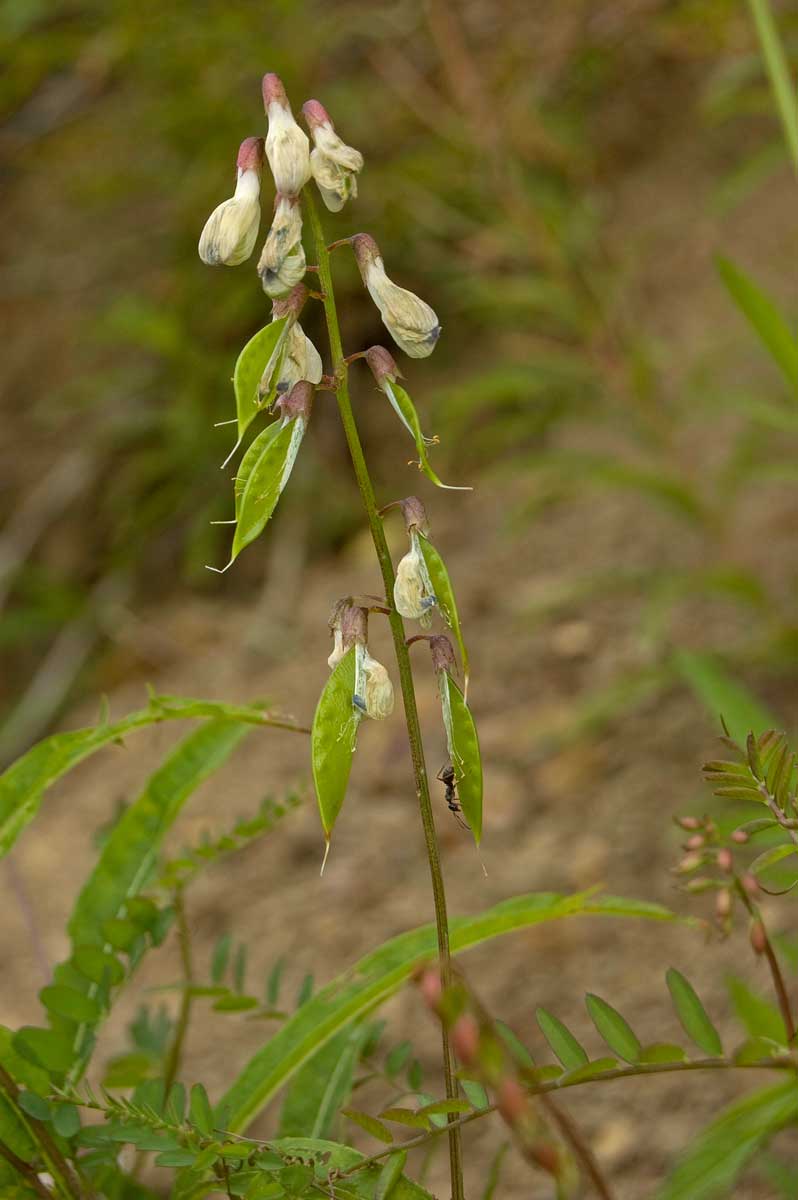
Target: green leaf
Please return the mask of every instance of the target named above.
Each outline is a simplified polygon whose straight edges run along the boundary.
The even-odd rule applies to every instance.
[[[642,1049],[639,1059],[640,1063],[657,1064],[686,1061],[688,1057],[684,1049],[677,1045],[666,1043],[654,1043]]]
[[[197,1083],[192,1086],[190,1097],[189,1115],[192,1123],[202,1134],[210,1135],[214,1129],[213,1112],[206,1090],[201,1083]]]
[[[473,1108],[478,1110],[489,1107],[490,1101],[487,1093],[482,1084],[476,1081],[467,1079],[461,1079],[460,1084],[468,1100]]]
[[[237,1012],[248,1011],[259,1007],[259,1002],[257,998],[253,996],[247,996],[230,992],[219,998],[213,1005],[213,1010],[220,1012]]]
[[[213,984],[220,983],[227,969],[232,946],[232,936],[228,933],[224,933],[216,942],[212,955],[210,971]]]
[[[34,1140],[24,1120],[4,1092],[0,1091],[0,1141],[25,1162],[32,1162],[37,1159],[40,1151],[38,1145]]]
[[[447,569],[439,553],[427,537],[419,534],[418,543],[428,571],[441,615],[454,634],[460,653],[463,669],[465,692],[467,696],[469,674],[469,660],[462,633],[454,592]]]
[[[760,854],[751,863],[749,869],[755,875],[766,870],[791,855],[798,854],[798,847],[791,842],[771,847]]]
[[[414,440],[419,458],[418,467],[438,487],[449,490],[473,490],[469,487],[460,487],[444,484],[430,466],[427,450],[427,443],[435,443],[438,439],[425,439],[415,407],[407,392],[398,384],[385,380],[385,394],[402,422]]]
[[[783,373],[793,390],[798,390],[798,341],[785,318],[773,302],[756,284],[728,259],[719,256],[717,263],[721,277],[732,298],[755,331]]]
[[[39,994],[40,1000],[46,1008],[57,1015],[62,1016],[79,1023],[83,1021],[92,1022],[99,1020],[102,1011],[100,1005],[91,996],[83,994],[75,989],[67,986],[52,985],[42,989]]]
[[[46,1122],[50,1120],[51,1116],[51,1107],[49,1102],[36,1094],[27,1090],[23,1090],[18,1094],[17,1102],[20,1108],[29,1115],[37,1120]]]
[[[78,1108],[72,1104],[56,1104],[53,1110],[52,1122],[55,1130],[62,1138],[72,1138],[81,1128],[81,1121]]]
[[[263,373],[282,336],[286,330],[288,318],[284,317],[271,322],[252,337],[241,350],[234,369],[233,383],[236,401],[239,441],[259,411],[271,403],[274,394],[268,394],[259,398],[258,387]],[[279,367],[280,359],[278,350],[278,357],[275,361],[275,370]]]
[[[714,1026],[710,1020],[698,996],[689,981],[676,969],[670,968],[666,974],[666,980],[678,1018],[688,1036],[706,1053],[711,1056],[721,1056],[723,1052],[720,1038]]]
[[[376,1139],[388,1143],[393,1143],[393,1134],[383,1122],[368,1114],[358,1110],[342,1109],[342,1115],[355,1123]]]
[[[66,1035],[47,1029],[27,1026],[21,1028],[14,1037],[13,1048],[23,1057],[55,1074],[63,1073],[71,1067],[73,1060],[73,1039]]]
[[[448,747],[457,782],[457,793],[463,816],[472,832],[476,845],[480,844],[482,828],[483,775],[479,743],[475,723],[461,691],[448,672],[442,672],[439,678],[447,735]],[[444,696],[444,687],[447,691],[448,709]]]
[[[670,1177],[657,1194],[657,1200],[712,1200],[716,1197],[732,1195],[735,1182],[749,1161],[774,1133],[798,1119],[798,1090],[793,1079],[785,1083],[752,1094],[728,1108],[699,1134],[683,1155]]]
[[[0,777],[0,858],[8,852],[21,832],[35,816],[46,790],[81,761],[110,743],[118,742],[129,733],[166,720],[205,718],[227,719],[254,724],[270,724],[259,707],[236,706],[171,696],[153,695],[148,708],[131,713],[120,721],[53,735],[40,742],[8,768]]]
[[[599,996],[592,994],[586,994],[586,1005],[588,1012],[597,1030],[609,1047],[621,1058],[630,1063],[636,1063],[639,1059],[642,1048],[641,1043],[621,1014]]]
[[[0,1063],[11,1077],[22,1087],[43,1097],[49,1095],[52,1089],[49,1074],[31,1062],[29,1058],[21,1056],[13,1045],[14,1033],[6,1027],[0,1026]]]
[[[248,473],[240,488],[236,478],[236,498],[237,520],[230,562],[234,561],[243,549],[259,536],[273,513],[282,492],[289,478],[306,429],[306,422],[300,417],[293,417],[272,437],[268,428],[255,441],[260,443],[257,455],[248,465]]]
[[[618,1069],[620,1064],[616,1058],[603,1057],[589,1062],[584,1065],[561,1076],[560,1081],[560,1086],[574,1085],[590,1079],[605,1072]]]
[[[397,1106],[392,1106],[379,1113],[380,1118],[411,1128],[425,1130],[431,1126],[428,1118],[419,1115],[418,1110]]]
[[[80,973],[93,982],[103,984],[107,987],[118,984],[124,979],[125,971],[121,962],[113,955],[104,951],[96,945],[84,944],[75,947],[72,957],[73,964]]]
[[[798,100],[792,83],[789,66],[772,12],[769,0],[749,0],[770,81],[783,127],[784,136],[795,171],[798,172]]]
[[[398,991],[418,966],[437,955],[437,937],[433,924],[407,932],[385,943],[321,989],[286,1021],[277,1032],[253,1057],[215,1110],[229,1105],[226,1129],[239,1133],[311,1055],[346,1026],[370,1012]],[[625,916],[668,921],[680,919],[662,906],[611,896],[597,896],[593,891],[567,896],[550,893],[534,893],[515,897],[475,916],[450,920],[452,953],[457,953],[497,936],[551,920],[584,914]]]
[[[536,1012],[536,1019],[543,1035],[554,1053],[567,1071],[575,1070],[589,1062],[587,1053],[570,1031],[559,1019],[542,1007],[537,1007]]]
[[[407,1159],[407,1151],[399,1151],[388,1157],[378,1176],[374,1193],[374,1200],[388,1200],[393,1194],[402,1176]]]
[[[359,717],[353,706],[355,679],[355,647],[352,647],[334,668],[320,696],[313,721],[311,739],[311,750],[314,782],[324,835],[328,842],[345,797],[354,751]]]
[[[735,1013],[751,1038],[767,1037],[782,1045],[786,1045],[786,1032],[783,1019],[777,1007],[747,986],[741,979],[732,976],[727,979],[727,986]]]
[[[759,734],[771,728],[777,723],[768,711],[751,692],[731,677],[714,657],[697,652],[679,651],[672,657],[676,671],[689,685],[714,719],[722,718],[735,741],[744,746],[749,731]]]
[[[516,1063],[525,1068],[534,1068],[534,1061],[530,1052],[507,1023],[497,1018],[494,1023],[496,1031],[514,1059]]]
[[[408,1062],[412,1052],[412,1047],[409,1041],[401,1042],[391,1050],[387,1056],[385,1062],[385,1071],[388,1076],[392,1078],[399,1074]]]
[[[351,1094],[355,1070],[363,1043],[368,1031],[363,1025],[344,1030],[325,1045],[302,1067],[293,1080],[285,1098],[280,1120],[279,1136],[296,1136],[327,1137],[332,1131],[337,1113],[348,1100]]]
[[[95,945],[105,954],[111,936],[116,943],[127,941],[127,931],[122,938],[123,927],[129,924],[134,936],[138,936],[138,927],[124,920],[125,902],[143,888],[153,869],[163,840],[189,797],[199,785],[219,768],[249,731],[251,725],[224,720],[207,723],[183,740],[150,779],[143,792],[125,811],[105,843],[95,868],[79,894],[67,927],[74,948]],[[86,1034],[98,1022],[107,993],[96,981],[87,979],[80,974],[75,957],[55,969],[56,984],[81,989],[100,1011],[92,1017],[77,1018],[83,1022],[75,1041],[74,1062],[85,1061]]]
[[[471,1105],[467,1100],[456,1098],[450,1098],[430,1102],[422,1106],[418,1111],[420,1115],[429,1117],[440,1114],[448,1115],[450,1113],[465,1113],[471,1111]]]

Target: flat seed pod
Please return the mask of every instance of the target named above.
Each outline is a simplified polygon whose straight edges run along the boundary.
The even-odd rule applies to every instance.
[[[360,715],[352,706],[355,682],[355,650],[353,646],[334,668],[321,694],[314,717],[311,738],[311,748],[314,782],[324,834],[328,843],[335,822],[344,800],[356,743],[356,736]]]
[[[449,490],[473,490],[468,486],[457,486],[444,484],[430,465],[427,452],[427,444],[433,444],[438,439],[428,439],[424,437],[416,409],[411,399],[401,386],[386,379],[384,385],[385,393],[398,416],[414,440],[419,458],[419,469],[438,487]]]
[[[247,483],[258,460],[279,434],[282,427],[282,421],[278,419],[270,423],[251,443],[241,460],[234,482],[236,520],[240,517],[241,505]]]
[[[469,661],[463,637],[453,589],[448,572],[441,556],[425,535],[418,533],[418,544],[426,565],[440,612],[455,636],[461,657],[464,677],[464,693],[467,698],[469,674]]]
[[[482,806],[483,786],[481,756],[475,723],[461,691],[447,671],[443,670],[438,673],[439,688],[449,753],[456,778],[458,796],[463,815],[472,832],[477,846],[481,840],[482,826]]]
[[[290,475],[306,428],[306,423],[299,416],[285,424],[276,435],[264,439],[260,452],[249,468],[237,508],[237,523],[233,543],[231,561],[261,533],[271,516]],[[271,433],[269,428],[264,433]]]
[[[284,348],[288,317],[281,317],[267,325],[252,337],[241,350],[234,369],[233,383],[236,401],[239,442],[251,422],[261,409],[271,403],[273,396],[259,397],[258,385],[270,359],[280,343],[280,349]],[[280,360],[279,353],[275,363],[275,377]]]

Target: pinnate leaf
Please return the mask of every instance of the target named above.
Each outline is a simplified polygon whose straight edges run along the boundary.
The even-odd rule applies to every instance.
[[[666,974],[667,983],[677,1015],[687,1035],[706,1053],[711,1056],[719,1056],[723,1053],[721,1041],[717,1031],[708,1016],[697,994],[687,979],[676,968],[670,968]]]

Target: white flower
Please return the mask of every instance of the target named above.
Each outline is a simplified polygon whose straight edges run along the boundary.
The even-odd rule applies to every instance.
[[[240,147],[237,165],[237,181],[234,196],[218,206],[207,220],[201,235],[198,248],[200,257],[205,264],[235,266],[241,264],[251,256],[257,237],[260,219],[260,181],[263,159],[263,139],[253,137],[245,140]]]
[[[306,335],[298,322],[294,322],[285,334],[285,349],[280,362],[277,347],[271,357],[262,375],[258,390],[261,398],[275,390],[280,394],[286,394],[298,381],[305,380],[317,385],[321,380],[323,372],[322,360],[315,346]]]
[[[285,295],[303,278],[306,270],[306,261],[301,239],[302,233],[302,219],[298,198],[277,194],[274,218],[259,260],[257,269],[265,292],[274,298]]]
[[[437,603],[427,566],[419,545],[418,534],[415,529],[410,529],[411,548],[398,564],[394,589],[394,601],[396,609],[402,617],[419,620],[422,626],[428,628],[431,623],[431,610]]]
[[[392,684],[386,668],[376,660],[372,658],[364,644],[356,643],[356,680],[354,704],[369,717],[376,720],[382,720],[391,715],[394,707],[394,693]]]
[[[303,113],[310,129],[314,144],[310,157],[311,172],[321,194],[325,206],[332,212],[340,211],[348,199],[357,197],[357,174],[362,170],[364,163],[362,154],[342,141],[335,131],[331,118],[322,105],[317,100],[309,100],[303,106]]]
[[[268,120],[268,130],[265,146],[266,154],[278,193],[288,196],[297,195],[310,177],[309,140],[294,118],[283,84],[277,75],[270,73],[263,77],[262,88],[264,105]]]
[[[368,234],[356,234],[351,241],[364,283],[372,299],[380,312],[383,322],[394,340],[405,353],[414,358],[425,358],[432,353],[441,331],[437,316],[432,308],[413,293],[396,285],[386,274],[384,264],[376,242]]]

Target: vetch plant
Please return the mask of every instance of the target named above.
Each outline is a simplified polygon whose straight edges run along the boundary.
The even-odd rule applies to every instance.
[[[688,894],[714,895],[711,922],[688,920],[686,926],[731,937],[742,914],[751,949],[768,967],[776,1003],[734,981],[731,1001],[746,1033],[742,1045],[728,1050],[692,983],[675,967],[666,972],[667,992],[689,1046],[641,1037],[607,999],[589,993],[585,1009],[604,1048],[592,1054],[557,1016],[539,1004],[536,1027],[555,1061],[543,1062],[520,1035],[491,1013],[452,955],[513,931],[582,915],[678,920],[664,907],[587,890],[573,896],[545,893],[514,896],[477,915],[449,918],[410,655],[430,655],[449,760],[437,773],[446,806],[479,845],[483,827],[483,779],[476,724],[468,702],[469,663],[453,585],[418,496],[377,504],[348,389],[349,367],[363,360],[416,444],[422,474],[438,487],[416,411],[385,346],[343,353],[331,268],[331,248],[349,246],[391,338],[412,359],[432,353],[442,328],[432,307],[388,277],[375,240],[364,232],[327,244],[313,192],[335,213],[356,197],[363,157],[341,139],[324,107],[314,99],[303,106],[313,151],[277,75],[262,80],[269,135],[246,139],[239,154],[236,194],[211,213],[199,245],[208,265],[238,265],[253,256],[260,220],[260,176],[264,152],[275,183],[274,217],[255,271],[272,302],[271,320],[246,343],[235,364],[233,384],[239,458],[233,486],[234,530],[229,568],[269,524],[311,429],[314,404],[336,402],[382,578],[384,595],[347,595],[335,601],[328,622],[333,650],[310,728],[263,704],[235,705],[151,693],[147,706],[125,718],[46,738],[0,776],[0,855],[8,853],[34,819],[51,786],[84,759],[156,723],[196,721],[108,832],[67,923],[68,953],[40,994],[47,1023],[0,1031],[0,1195],[11,1200],[151,1200],[165,1193],[147,1172],[150,1162],[168,1172],[173,1200],[219,1195],[248,1199],[431,1200],[418,1156],[447,1143],[452,1200],[465,1200],[462,1131],[494,1113],[521,1157],[561,1200],[582,1194],[583,1184],[605,1199],[614,1195],[603,1169],[558,1094],[573,1087],[651,1074],[732,1070],[777,1071],[779,1081],[727,1109],[695,1140],[657,1194],[657,1200],[706,1200],[729,1193],[743,1168],[777,1131],[798,1122],[794,1005],[785,966],[788,953],[766,925],[760,897],[793,889],[798,838],[796,759],[783,733],[758,730],[705,770],[719,799],[746,806],[730,825],[716,816],[678,818],[686,838],[675,876]],[[201,871],[274,834],[303,797],[265,798],[255,812],[168,857],[164,841],[194,792],[257,730],[308,737],[326,855],[346,796],[358,738],[369,736],[368,721],[398,720],[394,681],[401,696],[410,760],[406,801],[417,806],[429,865],[435,921],[387,940],[315,992],[308,976],[294,1000],[286,999],[282,962],[275,963],[262,990],[249,982],[248,947],[223,934],[204,964],[192,940],[187,898]],[[203,1082],[184,1082],[186,1040],[200,1002],[224,1019],[243,1013],[277,1025],[213,1104]],[[104,1021],[146,955],[164,945],[173,932],[180,965],[174,1012],[144,1006],[130,1027],[130,1048],[99,1067],[96,1046]],[[410,982],[441,1032],[441,1080],[428,1081],[410,1043],[387,1046],[375,1009]],[[323,304],[329,342],[328,370],[298,321],[306,303]],[[395,666],[378,662],[369,647],[369,622],[386,619],[392,636]],[[398,513],[404,520],[408,547],[394,568],[383,526]],[[267,1137],[250,1136],[251,1123],[279,1096],[282,1102]],[[365,1082],[381,1087],[384,1100],[375,1113],[353,1104]],[[505,1158],[501,1148],[489,1170],[484,1195],[494,1195]],[[357,1130],[382,1146],[368,1155],[350,1144]],[[749,844],[760,835],[770,842],[761,852]]]

